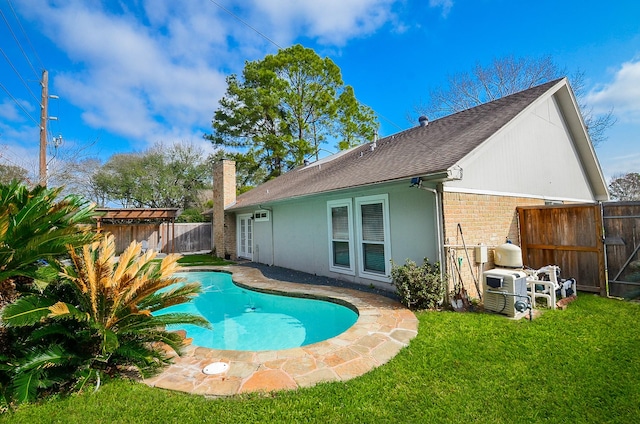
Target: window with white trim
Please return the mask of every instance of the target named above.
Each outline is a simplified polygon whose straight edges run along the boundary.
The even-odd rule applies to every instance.
[[[389,274],[390,256],[389,216],[388,209],[388,195],[380,195],[355,198],[356,203],[358,242],[358,246],[361,259],[359,262],[359,272],[372,278],[387,280]]]
[[[269,211],[267,210],[258,210],[254,212],[254,218],[255,222],[262,222],[269,221]]]
[[[355,265],[353,235],[352,222],[352,204],[350,199],[346,200],[329,201],[327,204],[329,236],[330,269],[331,271],[353,275],[355,274]]]

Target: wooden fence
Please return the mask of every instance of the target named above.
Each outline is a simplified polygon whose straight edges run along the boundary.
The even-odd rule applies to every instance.
[[[573,205],[559,205],[518,207],[522,254],[525,265],[535,269],[552,264],[559,265],[562,278],[575,278],[578,290],[599,293],[606,296],[606,268],[604,252],[602,219],[600,205],[595,204]]]
[[[146,241],[149,248],[168,253],[173,249],[178,253],[187,253],[201,251],[212,251],[212,234],[211,223],[172,223],[153,224],[138,223],[134,224],[103,224],[100,230],[109,232],[114,235],[116,243],[116,253],[120,253],[134,240],[141,242]]]
[[[603,215],[608,273],[609,295],[624,297],[636,297],[640,292],[640,202],[608,202],[603,204]]]

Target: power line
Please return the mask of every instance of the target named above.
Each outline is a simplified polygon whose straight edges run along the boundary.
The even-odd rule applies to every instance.
[[[22,76],[15,66],[13,64],[10,59],[1,47],[0,46],[0,51],[12,69],[16,74],[27,90],[35,100],[35,101],[39,103],[39,100],[32,91],[25,80],[24,80]]]
[[[0,153],[0,159],[5,161],[13,165],[18,167],[23,168],[22,166],[13,160],[7,157],[4,153]],[[5,145],[0,145],[0,146],[5,147],[7,146]]]
[[[30,60],[27,55],[19,41],[6,17],[0,8],[0,13],[16,44],[22,53],[25,59],[31,68],[37,79],[38,75]],[[22,28],[19,21],[18,22],[19,26]],[[8,0],[9,6],[12,7]],[[15,11],[14,14],[15,16]],[[17,15],[16,18],[17,20]]]
[[[8,90],[1,82],[0,84],[0,88],[2,88],[7,94],[30,119],[37,125],[39,125],[39,122],[31,116],[27,110],[20,103]]]
[[[378,114],[379,116],[393,126],[394,126],[400,130],[402,131],[406,129],[404,128],[403,128],[398,125],[394,122],[384,116],[380,114]]]
[[[7,89],[3,84],[3,89],[32,121],[36,123],[40,129],[40,182],[46,185],[46,155],[47,139],[52,139],[57,148],[56,140],[51,129],[47,124],[50,119],[57,121],[57,117],[48,117],[48,98],[57,98],[57,96],[49,96],[48,91],[48,81],[47,72],[40,58],[24,28],[10,0],[6,1],[13,14],[16,22],[28,44],[33,54],[43,69],[43,75],[41,81],[30,59],[13,29],[9,21],[1,9],[0,13],[16,44],[27,63],[40,83],[42,88],[42,100],[37,98],[10,59],[6,53],[0,47],[0,51],[10,66],[31,95],[35,100],[41,109],[40,122],[36,121]]]
[[[252,30],[269,42],[280,49],[284,48],[271,39],[243,20],[232,12],[221,5],[214,0],[210,0],[211,4],[212,3],[240,22],[244,25]]]
[[[30,48],[40,65],[41,69],[45,69],[45,67],[39,56],[37,52],[33,46],[27,34],[22,25],[20,20],[13,7],[10,0],[7,0],[7,2],[24,36],[28,43]],[[32,65],[32,69],[38,78],[38,74],[35,71],[35,70]]]

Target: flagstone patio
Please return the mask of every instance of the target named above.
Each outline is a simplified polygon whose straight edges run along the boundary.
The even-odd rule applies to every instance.
[[[337,299],[355,306],[359,314],[357,321],[351,328],[336,337],[317,343],[287,350],[254,352],[221,350],[192,346],[187,347],[182,357],[176,357],[174,363],[157,376],[144,380],[149,386],[211,396],[226,396],[242,393],[260,391],[266,392],[312,386],[320,382],[348,380],[359,376],[389,361],[417,335],[418,321],[414,314],[396,301],[383,296],[345,288],[284,282],[266,278],[258,269],[237,266],[188,268],[193,271],[214,270],[232,273],[234,283],[254,289],[274,293],[302,294],[306,297]],[[223,362],[230,365],[225,372],[207,376],[202,369],[213,362]]]

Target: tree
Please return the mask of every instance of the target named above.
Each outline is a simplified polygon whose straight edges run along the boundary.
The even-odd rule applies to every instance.
[[[549,55],[538,59],[526,58],[516,58],[512,56],[496,59],[489,65],[485,67],[477,63],[472,72],[464,72],[448,77],[447,86],[433,89],[429,92],[429,101],[425,104],[420,104],[414,107],[414,111],[419,115],[424,115],[434,119],[474,107],[541,84],[563,76],[566,72],[555,64]],[[577,72],[571,79],[572,86],[577,97],[584,121],[593,144],[597,145],[606,139],[605,131],[615,123],[612,111],[602,115],[594,116],[592,110],[580,100],[584,97],[585,86],[583,73]]]
[[[47,160],[46,164],[47,174],[47,186],[64,187],[62,193],[65,194],[80,194],[100,204],[86,184],[88,178],[100,165],[100,161],[94,158],[91,153],[93,148],[99,140],[97,139],[83,143],[71,142],[64,142],[61,136],[54,138],[53,142],[47,144]]]
[[[79,159],[72,159],[65,163],[64,167],[57,172],[55,180],[61,182],[64,186],[63,192],[81,195],[94,202],[101,207],[105,206],[107,202],[106,194],[96,185],[95,176],[102,166],[102,162],[96,158],[83,158]]]
[[[124,207],[181,208],[185,209],[198,203],[199,190],[212,185],[210,159],[205,157],[201,150],[190,144],[184,143],[165,147],[161,143],[142,153],[113,155],[93,176],[91,180],[97,193],[106,199],[119,203]]]
[[[640,201],[640,173],[627,173],[626,175],[620,174],[612,178],[609,184],[609,191],[612,198],[621,201]]]
[[[106,235],[102,239],[84,247],[80,250],[69,249],[72,266],[59,269],[61,278],[52,282],[41,291],[20,298],[2,311],[2,320],[13,335],[8,360],[13,366],[8,370],[8,398],[20,402],[33,400],[43,391],[74,391],[93,383],[98,385],[103,377],[125,375],[133,368],[143,377],[148,377],[171,361],[161,344],[180,354],[185,339],[177,333],[166,329],[170,324],[192,324],[209,327],[209,323],[202,317],[183,313],[155,314],[164,308],[189,301],[200,292],[200,283],[180,284],[183,280],[173,276],[178,267],[178,255],[169,255],[159,263],[152,262],[158,252],[151,250],[141,253],[141,243],[133,242],[115,261],[115,243],[113,235]]]
[[[344,85],[339,67],[328,58],[321,58],[313,50],[297,45],[280,51],[275,55],[268,55],[262,61],[246,62],[241,78],[234,74],[227,78],[228,87],[225,95],[220,101],[212,122],[213,133],[204,136],[215,145],[228,149],[239,149],[243,151],[232,153],[240,169],[246,170],[247,183],[258,183],[276,176],[303,163],[305,159],[318,153],[320,146],[332,140],[342,149],[372,138],[378,126],[373,111],[357,101],[352,88]]]
[[[8,184],[15,180],[21,182],[28,182],[28,171],[20,166],[12,165],[8,165],[0,164],[0,183],[4,184]]]

